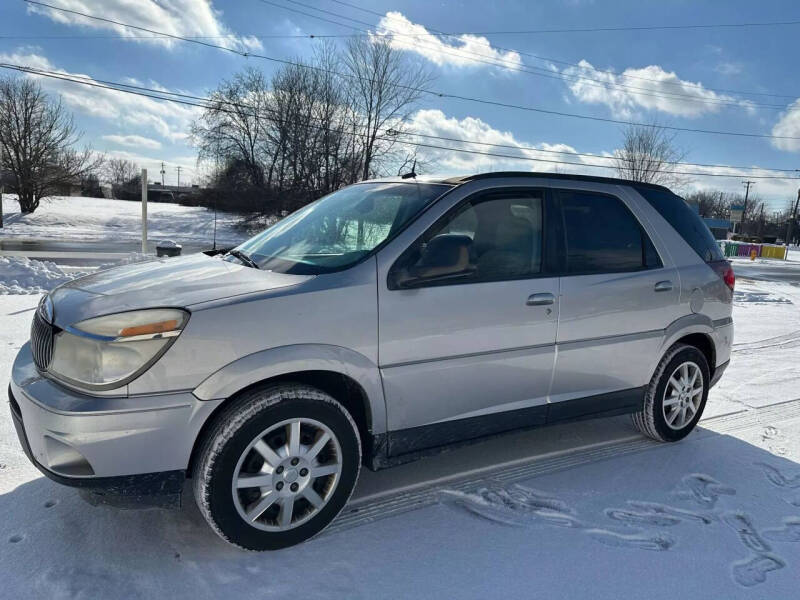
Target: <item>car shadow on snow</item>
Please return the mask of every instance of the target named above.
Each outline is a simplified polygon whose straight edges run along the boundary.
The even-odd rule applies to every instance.
[[[218,539],[197,509],[187,485],[182,509],[125,510],[83,503],[76,491],[38,477],[0,496],[0,557],[7,597],[218,597],[257,589],[277,595],[293,591],[293,577],[300,576],[313,597],[375,597],[395,571],[395,562],[442,574],[464,567],[456,561],[431,564],[429,551],[467,544],[490,562],[508,560],[507,554],[491,555],[491,536],[504,539],[516,530],[535,531],[520,538],[532,553],[548,539],[571,534],[577,547],[606,547],[603,551],[583,559],[555,554],[536,560],[553,560],[564,572],[585,568],[585,561],[609,560],[635,570],[652,565],[647,583],[637,582],[639,591],[674,584],[670,562],[696,544],[716,557],[710,562],[733,592],[762,585],[785,585],[800,568],[800,465],[740,439],[701,428],[681,444],[649,445],[635,452],[598,454],[596,459],[534,476],[519,467],[517,445],[526,443],[528,456],[552,457],[554,443],[536,443],[546,430],[532,430],[485,442],[405,466],[399,478],[385,477],[369,489],[373,497],[396,498],[408,493],[407,482],[416,474],[421,482],[433,472],[437,501],[384,518],[377,514],[296,547],[266,555],[243,552]],[[466,485],[460,476],[470,455],[488,451],[498,467],[471,477]],[[565,457],[576,442],[569,430],[592,425],[572,424],[554,434]],[[421,542],[419,520],[429,529]],[[408,596],[399,581],[395,596]],[[429,510],[438,511],[434,519],[420,517]],[[514,560],[526,560],[523,547]],[[476,527],[483,537],[474,539]]]

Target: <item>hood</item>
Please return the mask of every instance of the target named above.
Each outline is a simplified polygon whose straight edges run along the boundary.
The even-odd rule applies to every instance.
[[[312,276],[291,275],[259,270],[200,253],[180,258],[161,259],[117,267],[71,281],[53,290],[50,295],[55,309],[55,323],[62,327],[91,317],[131,310],[158,307],[186,307],[203,302],[295,285],[314,277]]]

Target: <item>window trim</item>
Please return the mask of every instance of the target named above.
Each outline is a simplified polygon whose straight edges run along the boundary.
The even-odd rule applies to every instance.
[[[560,245],[559,252],[563,257],[563,263],[559,276],[564,277],[613,274],[636,273],[664,268],[664,260],[656,245],[644,227],[641,221],[622,198],[611,193],[592,190],[565,188],[552,188],[554,206],[560,216]],[[640,231],[642,265],[637,268],[609,269],[586,271],[570,271],[567,237],[567,229],[563,207],[562,198],[568,194],[590,194],[608,197],[616,201],[630,214]],[[655,251],[658,261],[658,265],[647,266],[646,239]]]
[[[547,233],[548,215],[553,211],[551,194],[549,188],[534,186],[516,186],[512,187],[491,188],[478,191],[464,198],[449,209],[410,243],[392,264],[387,273],[386,281],[388,290],[397,291],[456,285],[465,285],[557,277],[558,273],[551,270],[549,255],[552,250]],[[466,205],[499,199],[528,195],[534,197],[538,194],[541,198],[542,220],[542,231],[540,272],[513,277],[506,276],[480,279],[470,278],[439,279],[426,281],[422,280],[419,284],[407,287],[396,286],[394,275],[399,269],[404,267],[412,252],[416,251],[431,231],[441,227]]]

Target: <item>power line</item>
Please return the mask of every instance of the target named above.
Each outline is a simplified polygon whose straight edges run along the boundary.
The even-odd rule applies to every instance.
[[[126,88],[143,92],[142,96],[159,100],[170,100],[162,96],[173,96],[177,98],[184,98],[204,103],[217,103],[217,99],[166,90],[94,78],[83,75],[60,73],[16,65],[0,65],[9,68],[21,69],[28,73],[46,76],[65,81],[82,80],[90,85],[101,84],[106,89]],[[633,162],[628,158],[563,150],[555,150],[522,145],[503,144],[428,134],[386,129],[387,135],[396,135],[411,136],[450,142],[516,150],[592,158],[596,160],[624,161]],[[694,163],[683,161],[664,161],[666,164],[691,167],[733,169],[748,170],[760,169],[788,173],[794,173],[798,169],[782,169],[774,167],[758,167],[738,165],[729,165],[710,163]],[[255,110],[254,106],[248,104],[225,101],[228,105],[246,109]],[[191,106],[201,106],[205,108],[212,108],[206,104],[187,103]]]
[[[465,35],[520,34],[559,33],[610,32],[623,31],[662,30],[689,29],[736,28],[747,27],[758,27],[781,26],[800,25],[800,19],[791,21],[751,22],[736,23],[708,24],[662,25],[628,26],[604,27],[576,28],[546,29],[518,30],[492,31],[481,31],[457,33],[439,33],[435,35]],[[381,14],[341,0],[330,0],[335,3],[373,14]]]
[[[450,47],[446,50],[425,46],[448,55],[503,68],[536,76],[565,81],[581,81],[594,82],[587,85],[605,89],[620,88],[632,90],[643,96],[673,99],[719,106],[742,106],[742,102],[734,99],[720,98],[705,98],[673,92],[655,92],[649,89],[600,80],[584,75],[566,75],[560,72],[554,73],[547,69],[526,65],[522,66],[508,59],[492,57],[484,54]],[[34,0],[23,0],[27,3],[124,27],[140,30],[151,34],[155,37],[198,43],[205,46],[228,51],[247,56],[257,56],[252,53],[239,51],[227,46],[223,46],[202,41],[204,39],[227,39],[238,42],[235,36],[180,36],[156,31],[151,29],[52,5]],[[360,31],[368,35],[369,31],[275,3],[268,0],[260,0],[266,4],[340,26]],[[354,19],[292,0],[285,1],[371,27],[376,25],[361,20]],[[748,100],[746,105],[779,110],[793,110],[793,107],[782,104],[757,103]],[[539,56],[510,49],[503,50],[529,55],[541,60],[550,60],[570,65],[583,70],[588,68],[578,64]],[[655,80],[620,74],[611,71],[592,68],[593,72],[612,74],[618,77],[633,77],[655,82]],[[662,85],[684,85],[674,82],[658,82]],[[120,36],[136,39],[145,39],[149,37]],[[393,35],[403,35],[402,33],[386,29]],[[778,97],[792,98],[788,95],[774,95]],[[439,32],[435,35],[454,35]],[[709,88],[701,88],[707,91],[716,91]],[[367,11],[376,14],[381,14],[374,11]]]
[[[131,89],[127,84],[100,83],[96,80],[90,80],[84,76],[74,76],[17,65],[0,63],[0,68],[4,68],[79,84],[166,101],[208,109],[213,107],[203,103],[183,100],[178,97],[159,96],[158,94],[172,94],[183,97],[188,95],[161,90],[151,89],[153,95],[138,91],[146,88]],[[526,156],[503,154],[408,141],[398,140],[391,130],[382,130],[384,134],[376,139],[417,147],[450,151],[468,154],[537,162],[593,168],[611,169],[613,166],[535,158]],[[741,174],[703,173],[692,171],[670,171],[658,170],[658,173],[710,177],[740,178]],[[300,125],[302,126],[339,134],[365,138],[369,135],[311,125]],[[788,169],[773,169],[766,167],[738,167],[727,165],[712,165],[718,168],[760,170],[765,171],[792,172]],[[797,177],[766,175],[746,175],[755,179],[774,179],[778,180],[793,179]],[[406,135],[416,135],[465,143],[481,143],[463,140],[409,133]],[[271,117],[263,117],[264,119],[279,123],[287,122]],[[686,166],[704,166],[691,163],[674,163]],[[544,151],[535,148],[515,148],[521,150]],[[232,106],[249,107],[249,105],[230,103]],[[597,158],[605,158],[594,155],[585,155]],[[234,112],[219,108],[223,112]],[[207,103],[214,100],[206,98]],[[256,117],[254,113],[246,116]],[[118,89],[113,85],[121,85]]]
[[[163,89],[151,88],[124,83],[92,78],[84,75],[62,73],[18,65],[0,63],[0,67],[15,69],[31,74],[39,75],[74,83],[83,83],[96,87],[118,91],[134,90],[139,91],[141,96],[159,100],[178,101],[165,96],[198,101],[196,102],[178,102],[191,106],[213,108],[206,103],[219,104],[218,99],[187,94]],[[599,160],[621,161],[632,162],[633,159],[572,151],[545,149],[532,146],[494,143],[481,141],[405,131],[398,131],[391,129],[384,130],[388,136],[412,136],[443,141],[506,149],[583,157]],[[685,161],[664,161],[665,164],[703,168],[723,168],[743,170],[751,170],[758,169],[780,172],[795,173],[798,169],[786,169],[770,167],[747,166],[707,163],[693,163]],[[225,100],[224,104],[238,108],[257,110],[255,106]],[[275,112],[263,107],[261,108],[270,112]],[[573,164],[586,164],[584,163],[569,163]],[[253,114],[244,116],[257,116]]]
[[[666,98],[713,105],[728,106],[741,106],[741,102],[734,99],[720,98],[702,98],[692,95],[673,92],[657,92],[651,89],[638,87],[625,84],[606,81],[580,74],[574,75],[556,72],[544,68],[521,64],[507,58],[500,58],[464,49],[448,46],[444,49],[427,44],[421,46],[449,56],[498,67],[535,76],[564,81],[577,81],[594,82],[586,85],[607,89],[627,89],[635,91],[639,95],[660,98]],[[335,21],[276,3],[270,0],[260,0],[262,3],[368,34],[368,30]],[[297,5],[370,27],[377,27],[376,24],[338,14],[324,9],[317,8],[296,0],[282,0],[291,4]],[[780,110],[792,109],[784,104],[770,104],[747,101],[748,105]],[[565,63],[582,70],[588,70],[587,67],[574,63]],[[392,35],[403,34],[384,26],[384,29]],[[496,47],[496,48],[520,54],[518,50]],[[618,77],[622,76],[611,71],[604,71]],[[451,36],[451,34],[439,33],[436,35]],[[699,91],[709,89],[696,86]],[[537,56],[540,60],[546,60]],[[593,68],[594,72],[600,72]]]
[[[111,19],[85,13],[32,0],[22,0],[27,3],[33,5],[41,6],[52,10],[59,11],[120,26],[138,30],[172,39],[183,41],[189,41],[213,48],[224,50],[242,55],[242,53],[234,49],[219,45],[207,43],[199,39],[191,39],[180,36],[154,30],[139,26],[132,25]]]
[[[531,53],[514,48],[510,48],[494,45],[496,49],[508,52],[512,52],[539,60],[556,63],[579,68],[586,68],[579,64],[563,60]],[[651,78],[621,73],[608,69],[599,69],[592,67],[595,72],[608,74],[629,79],[633,79],[652,82],[662,85],[683,85],[676,82],[665,82]],[[794,95],[774,94],[763,92],[753,92],[705,87],[706,90],[723,93],[766,96],[789,98],[796,99],[799,94]],[[383,13],[340,0],[331,0],[329,1],[389,20],[400,22],[401,20]],[[423,25],[427,29],[427,34],[408,34],[396,31],[394,35],[425,36],[423,35],[444,36],[454,38],[458,41],[462,41],[459,37],[467,34],[456,34],[448,33]]]
[[[422,93],[440,98],[448,98],[494,106],[544,114],[625,125],[631,125],[685,132],[755,138],[800,140],[800,136],[778,136],[774,135],[680,127],[637,122],[558,111],[466,96],[422,88],[415,88],[398,84],[393,84],[396,88],[413,90]],[[163,34],[173,39],[200,44],[204,46],[219,49],[245,57],[251,57],[331,74],[344,78],[355,79],[353,75],[285,59],[281,59],[255,53],[241,51],[223,46],[203,42],[180,36],[169,34]],[[76,14],[92,19],[111,22],[122,26],[136,28],[152,33],[162,33],[151,30],[67,9],[63,9],[32,0],[23,0],[26,2]]]
[[[24,35],[0,34],[0,39],[11,40],[74,40],[78,41],[95,40],[144,40],[175,39],[171,36],[165,34],[151,35],[88,35],[84,34],[64,35]],[[260,39],[316,39],[366,37],[371,34],[310,34],[276,34],[272,35],[258,34],[240,34],[241,37]],[[800,92],[793,94],[784,94],[769,92],[761,92],[704,86],[704,90],[725,94],[733,94],[795,99],[800,97]],[[678,86],[684,83],[669,82],[618,72],[611,69],[602,69],[592,66],[593,72],[604,73],[627,79],[633,79],[658,83],[662,85]],[[515,49],[493,46],[497,49],[516,52],[522,55],[541,60],[581,68],[587,68],[579,64],[547,56],[534,54]],[[219,36],[184,36],[186,41],[203,40],[225,40],[238,41],[238,37],[233,34]],[[418,34],[392,32],[393,36],[420,37],[446,35],[450,36],[477,35],[472,33],[438,34],[434,33]]]

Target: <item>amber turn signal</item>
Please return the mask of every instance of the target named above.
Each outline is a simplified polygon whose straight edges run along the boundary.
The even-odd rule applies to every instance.
[[[156,334],[168,332],[177,329],[179,324],[177,319],[168,320],[142,325],[123,328],[119,333],[120,337],[127,337]]]

